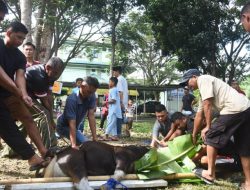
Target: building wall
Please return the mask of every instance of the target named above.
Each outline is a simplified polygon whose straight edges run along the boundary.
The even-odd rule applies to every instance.
[[[68,63],[64,71],[59,79],[60,81],[65,82],[74,82],[76,78],[83,78],[87,76],[91,76],[96,77],[99,81],[101,83],[108,83],[109,75],[109,67],[111,60],[111,53],[110,48],[106,47],[104,47],[101,43],[99,48],[97,43],[93,42],[93,46],[91,46],[91,42],[88,42],[88,46],[81,51],[77,57],[71,59]],[[74,45],[72,41],[68,41],[58,52],[58,57],[60,57],[63,61],[67,60],[67,58]]]

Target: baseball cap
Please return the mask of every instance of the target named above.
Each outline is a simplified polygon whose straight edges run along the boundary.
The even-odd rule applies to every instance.
[[[190,78],[192,78],[193,75],[198,76],[200,76],[200,72],[196,69],[190,69],[184,73],[181,81],[181,82],[178,84],[182,86],[186,86],[188,84],[186,84]]]

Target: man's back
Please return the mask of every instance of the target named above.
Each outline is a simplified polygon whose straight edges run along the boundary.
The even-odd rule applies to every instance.
[[[128,84],[126,79],[121,75],[118,77],[118,81],[117,86],[119,92],[120,90],[123,94],[123,103],[126,109],[128,102]]]
[[[201,75],[203,76],[199,76],[197,82],[198,86],[201,96],[201,101],[205,100],[209,98],[213,98],[213,105],[222,115],[227,114],[232,114],[241,112],[245,110],[249,107],[250,107],[250,102],[247,97],[237,92],[237,91],[221,80],[209,75]],[[201,108],[201,106],[199,106],[199,111]]]
[[[166,136],[169,131],[171,127],[171,123],[169,118],[166,118],[168,119],[164,122],[158,122],[160,121],[156,120],[153,128],[153,135],[154,137],[158,137],[160,133],[164,138]]]
[[[185,94],[182,99],[183,105],[183,110],[187,111],[191,111],[192,112],[193,111],[192,106],[192,102],[193,102],[195,98],[194,95],[193,95],[189,93],[187,94]]]
[[[14,80],[14,76],[16,71],[19,69],[25,70],[25,66],[26,62],[25,56],[22,53],[18,48],[7,48],[5,45],[3,40],[1,38],[0,40],[0,65],[9,77],[13,80]],[[0,88],[0,96],[3,97],[7,97],[11,95],[7,90],[1,87]]]
[[[59,117],[58,122],[59,122],[63,125],[68,125],[68,120],[76,120],[76,126],[78,126],[83,119],[85,115],[88,110],[94,108],[96,104],[95,103],[95,96],[93,93],[90,97],[86,98],[83,100],[79,97],[79,93],[73,93],[67,98],[63,114]]]
[[[48,76],[46,72],[43,64],[38,64],[40,65],[35,65],[28,68],[26,70],[25,76],[26,80],[27,90],[30,95],[34,97],[44,94],[46,95],[49,89],[49,86],[53,84],[49,81],[49,80]]]

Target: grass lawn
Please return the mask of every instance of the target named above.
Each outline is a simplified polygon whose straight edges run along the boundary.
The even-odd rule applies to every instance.
[[[231,190],[240,189],[236,186],[243,180],[242,173],[240,172],[220,171],[217,176],[218,178],[216,182],[216,185],[194,184],[186,183],[176,183],[169,181],[169,187],[167,188],[162,188],[166,190],[168,190],[166,189],[181,190],[206,190],[204,189],[213,190]],[[121,140],[117,143],[122,144],[133,144],[148,145],[150,142],[151,137],[151,133],[154,122],[155,121],[153,117],[144,120],[140,118],[140,121],[136,122],[133,123],[133,126],[130,138],[121,138]],[[98,135],[103,135],[103,131],[97,130]],[[98,128],[100,124],[100,120],[98,118],[97,120],[97,128]]]

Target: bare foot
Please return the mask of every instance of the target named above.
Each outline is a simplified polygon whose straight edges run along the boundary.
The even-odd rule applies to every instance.
[[[242,183],[240,189],[241,190],[250,190],[250,184],[246,185],[246,183]]]
[[[202,176],[206,178],[207,179],[211,180],[212,182],[215,178],[215,175],[209,175],[211,174],[207,171],[209,170],[203,170],[202,172]]]

